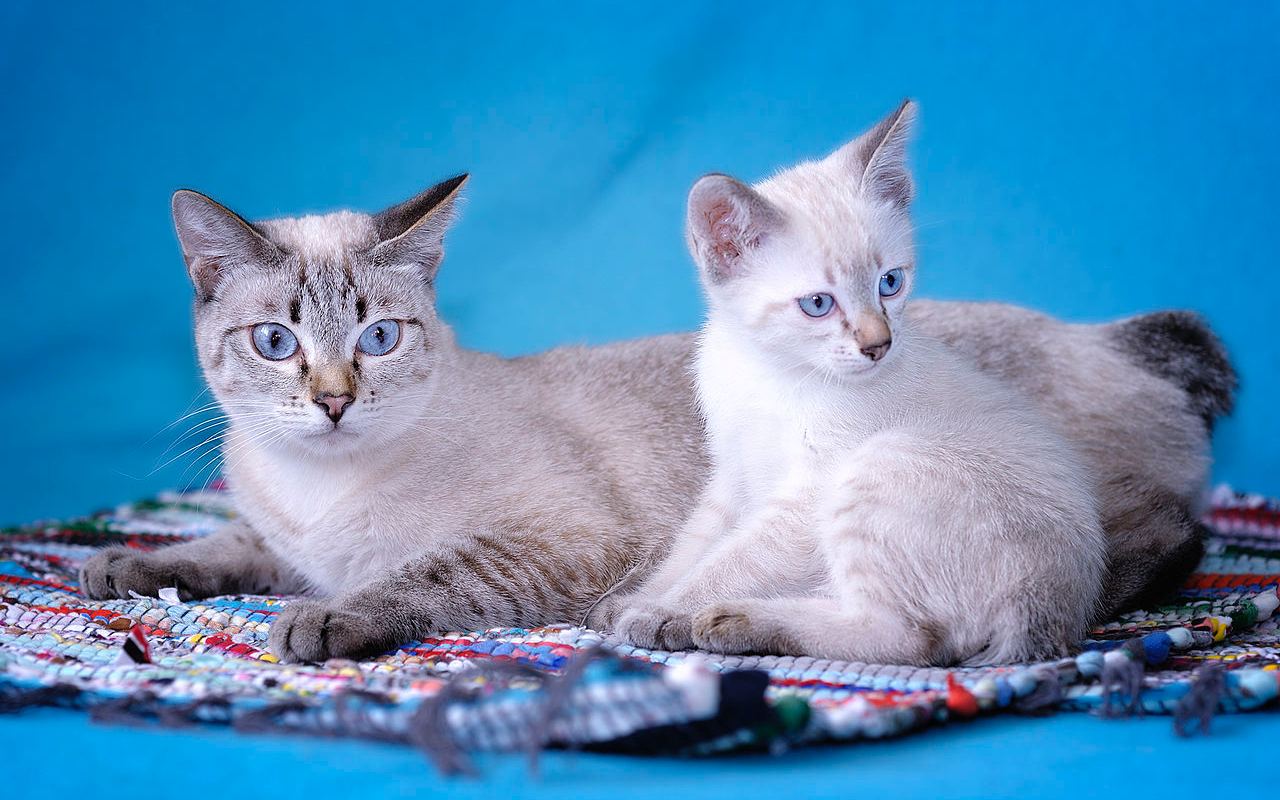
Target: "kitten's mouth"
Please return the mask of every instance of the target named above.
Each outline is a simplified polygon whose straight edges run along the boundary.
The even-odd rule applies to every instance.
[[[848,376],[864,375],[870,373],[877,367],[880,362],[874,362],[864,358],[860,359],[851,359],[845,360],[839,360],[835,362],[836,371],[841,375]]]

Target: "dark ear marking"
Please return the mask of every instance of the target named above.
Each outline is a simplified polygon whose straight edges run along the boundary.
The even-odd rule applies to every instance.
[[[379,241],[386,242],[401,236],[420,223],[443,204],[451,200],[469,178],[469,174],[463,173],[436,184],[408,200],[384,210],[372,218]]]
[[[202,303],[216,298],[216,289],[226,271],[246,265],[272,263],[281,257],[280,250],[242,217],[201,193],[186,189],[175,192],[171,200],[172,216],[190,278]]]
[[[456,214],[457,195],[470,176],[461,174],[440,183],[409,200],[388,209],[374,216],[373,223],[380,242],[373,250],[375,262],[386,264],[413,264],[420,267],[427,281],[432,281],[444,256],[443,237]]]

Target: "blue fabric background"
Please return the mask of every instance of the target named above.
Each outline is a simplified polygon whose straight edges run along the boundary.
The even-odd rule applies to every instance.
[[[5,336],[0,337],[0,522],[83,512],[178,483],[192,472],[183,462],[152,472],[172,433],[152,437],[200,393],[189,331],[189,291],[168,218],[168,195],[179,186],[198,187],[252,217],[349,207],[379,209],[461,169],[473,172],[465,218],[452,237],[441,281],[442,308],[467,345],[518,354],[568,342],[598,342],[696,326],[701,306],[681,235],[683,195],[698,174],[719,169],[750,179],[840,144],[911,95],[924,107],[915,153],[924,294],[940,297],[1010,300],[1083,321],[1175,305],[1204,311],[1231,347],[1245,382],[1238,413],[1217,435],[1218,479],[1280,493],[1275,404],[1280,345],[1271,325],[1278,291],[1275,188],[1280,185],[1279,4],[1139,2],[960,4],[926,2],[598,4],[362,4],[356,14],[331,4],[9,3],[0,4],[0,206]],[[1223,721],[1215,741],[1178,742],[1162,721],[1106,724],[1082,718],[981,723],[895,744],[813,752],[783,761],[674,762],[552,757],[547,783],[528,785],[517,761],[492,759],[490,782],[451,786],[450,793],[641,797],[696,789],[701,796],[1088,796],[1136,782],[1152,796],[1237,789],[1263,775],[1279,722],[1254,716]],[[63,711],[4,720],[0,728],[19,796],[133,793],[152,775],[191,798],[248,790],[279,797],[435,794],[438,790],[414,753],[369,745],[237,738],[228,733],[136,734],[94,728]]]
[[[1277,305],[1276,187],[1280,184],[1279,5],[1141,2],[1121,4],[737,3],[626,4],[370,4],[357,15],[319,2],[268,10],[257,3],[0,4],[0,219],[7,318],[1,344],[0,521],[84,512],[188,479],[185,460],[152,474],[173,431],[155,437],[200,391],[189,328],[189,290],[168,217],[168,195],[179,186],[199,187],[250,217],[391,204],[460,169],[473,173],[464,217],[452,236],[441,280],[442,309],[468,345],[514,354],[571,342],[597,342],[694,327],[701,305],[680,230],[685,191],[703,171],[728,171],[748,179],[836,147],[910,95],[922,102],[922,126],[915,147],[923,295],[1010,300],[1083,321],[1172,306],[1202,310],[1229,343],[1245,381],[1237,415],[1218,432],[1216,477],[1258,490],[1280,491],[1275,403],[1280,347],[1269,317]]]

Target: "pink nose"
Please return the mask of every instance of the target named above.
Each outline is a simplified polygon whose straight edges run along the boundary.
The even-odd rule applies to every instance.
[[[315,403],[325,409],[327,416],[336,424],[342,416],[345,410],[354,400],[354,396],[350,394],[335,395],[326,393],[316,395],[313,399]]]

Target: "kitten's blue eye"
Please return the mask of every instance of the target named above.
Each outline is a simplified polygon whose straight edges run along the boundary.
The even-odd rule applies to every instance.
[[[289,329],[282,325],[275,323],[264,323],[255,326],[252,330],[251,338],[255,348],[262,357],[269,360],[276,361],[287,359],[298,351],[298,343],[296,337]]]
[[[818,293],[804,297],[799,298],[798,303],[802,311],[807,315],[814,318],[820,318],[826,316],[835,306],[835,300],[832,295],[825,293]]]
[[[904,283],[904,274],[902,268],[895,268],[883,274],[880,279],[879,288],[879,294],[883,297],[892,297],[900,292]]]
[[[372,324],[362,332],[358,341],[358,349],[368,355],[377,356],[385,355],[395,348],[400,338],[400,328],[399,323],[393,320],[382,320]]]

